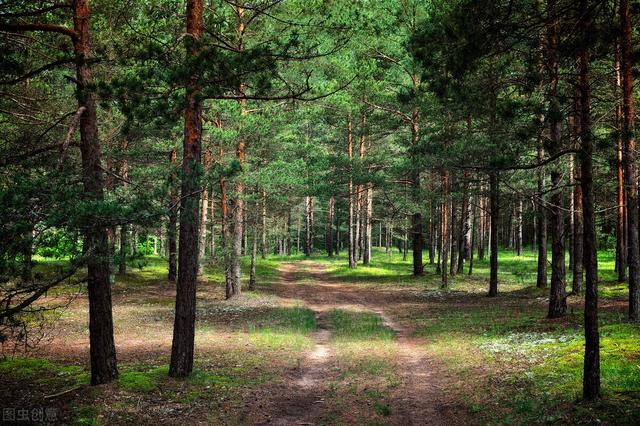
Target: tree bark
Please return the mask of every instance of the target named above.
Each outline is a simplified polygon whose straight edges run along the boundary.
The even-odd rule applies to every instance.
[[[552,191],[550,211],[550,222],[552,230],[552,271],[549,303],[548,318],[557,318],[566,314],[565,266],[564,227],[563,198],[560,186],[562,174],[555,166],[551,172]],[[552,18],[547,27],[547,67],[549,74],[549,88],[548,92],[549,110],[548,116],[549,120],[550,142],[552,154],[559,152],[561,147],[561,110],[558,95],[559,72],[558,67],[558,23],[556,17],[556,0],[547,0],[548,12]]]
[[[624,173],[627,203],[627,236],[628,254],[627,258],[629,270],[629,319],[633,322],[640,322],[640,251],[638,231],[638,190],[636,156],[635,120],[632,67],[632,38],[631,20],[628,0],[620,0],[620,23],[622,32],[621,41],[621,64],[623,99],[622,115],[623,119],[622,136],[624,151]]]
[[[87,266],[91,375],[91,385],[109,383],[118,377],[116,352],[113,334],[113,327],[110,274],[108,235],[107,226],[96,224],[85,229],[83,251],[88,255]],[[73,4],[73,24],[76,35],[73,44],[76,61],[77,99],[79,109],[84,108],[80,121],[80,128],[83,194],[84,199],[99,202],[104,199],[104,178],[101,163],[101,148],[99,143],[95,92],[91,89],[93,81],[91,68],[89,64],[90,48],[90,37],[89,26],[90,16],[88,0],[76,0]]]
[[[580,78],[579,86],[581,102],[581,136],[582,148],[580,152],[580,156],[583,223],[584,228],[583,239],[584,243],[583,262],[586,276],[585,285],[585,306],[584,313],[585,347],[583,382],[583,397],[587,400],[597,399],[600,395],[600,361],[598,324],[597,265],[596,231],[593,192],[592,160],[593,150],[593,138],[591,128],[589,65],[589,56],[586,46],[580,52],[579,60]],[[592,31],[588,9],[588,0],[580,0],[582,16],[585,22],[582,26],[585,35]],[[621,0],[621,17],[624,22],[625,12],[628,16],[627,0]]]
[[[177,285],[173,339],[169,375],[173,377],[186,377],[193,369],[194,342],[195,332],[196,283],[198,268],[198,247],[200,184],[199,166],[201,158],[202,130],[202,102],[200,98],[201,89],[198,84],[198,75],[191,75],[186,85],[185,92],[184,130],[179,244],[178,281]],[[186,23],[186,32],[192,37],[187,40],[187,56],[197,57],[198,51],[197,43],[203,32],[203,9],[202,0],[187,0]]]
[[[627,278],[626,274],[627,270],[627,246],[626,242],[627,238],[626,211],[627,207],[626,202],[624,172],[624,144],[622,136],[623,127],[622,110],[622,103],[616,106],[616,124],[618,131],[616,155],[617,167],[617,211],[616,234],[616,264],[615,269],[617,273],[618,282],[625,282]],[[616,51],[616,89],[621,91],[622,85],[622,76],[620,60],[620,48],[618,44]]]

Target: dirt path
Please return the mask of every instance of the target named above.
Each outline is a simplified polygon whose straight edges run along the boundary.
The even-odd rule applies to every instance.
[[[393,409],[392,414],[387,418],[389,424],[406,425],[454,425],[471,424],[470,419],[451,391],[454,382],[447,372],[427,352],[423,341],[412,336],[411,330],[398,324],[385,313],[384,307],[392,303],[387,292],[368,291],[357,285],[329,280],[323,265],[310,262],[282,264],[280,283],[274,286],[274,292],[281,297],[300,300],[316,313],[318,329],[314,334],[315,346],[303,357],[293,377],[286,378],[282,388],[269,398],[263,423],[275,425],[304,425],[327,424],[325,396],[329,382],[336,378],[335,356],[329,343],[331,335],[324,318],[329,310],[339,308],[373,312],[380,315],[385,326],[393,330],[395,334],[394,344],[396,348],[398,371],[402,383],[393,391],[390,402]]]

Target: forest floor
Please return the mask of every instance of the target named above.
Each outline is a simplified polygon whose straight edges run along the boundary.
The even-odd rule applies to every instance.
[[[186,381],[167,378],[172,333],[175,287],[166,281],[166,260],[153,256],[133,262],[127,275],[118,276],[113,292],[115,335],[121,377],[114,384],[92,387],[88,385],[87,303],[83,288],[62,287],[49,294],[43,304],[65,304],[66,308],[53,311],[42,331],[43,340],[28,352],[20,350],[0,362],[0,398],[3,414],[55,416],[49,424],[308,424],[576,424],[640,424],[640,327],[626,322],[626,286],[614,281],[609,253],[601,253],[600,309],[603,399],[590,405],[579,401],[583,347],[581,297],[570,296],[568,316],[558,320],[546,320],[546,290],[535,289],[535,255],[527,251],[522,257],[506,251],[500,253],[500,295],[492,300],[485,297],[488,271],[486,261],[476,261],[473,276],[457,274],[446,291],[439,288],[439,279],[430,264],[424,277],[410,276],[410,263],[397,253],[375,252],[372,266],[348,269],[345,257],[330,258],[320,255],[307,259],[300,256],[258,259],[258,288],[232,301],[224,301],[221,271],[212,264],[198,285],[195,371]],[[55,262],[40,260],[42,273],[55,267]]]

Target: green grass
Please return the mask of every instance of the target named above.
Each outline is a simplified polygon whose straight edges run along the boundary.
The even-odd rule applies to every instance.
[[[13,377],[17,379],[27,379],[34,380],[42,384],[55,386],[56,385],[83,385],[89,383],[89,373],[85,371],[82,367],[75,365],[65,365],[41,358],[21,357],[10,357],[8,358],[0,359],[0,374]]]
[[[333,309],[326,316],[332,330],[332,336],[334,339],[347,341],[370,340],[377,340],[390,341],[393,337],[393,331],[384,325],[381,317],[377,314],[369,312],[350,311],[341,309]]]

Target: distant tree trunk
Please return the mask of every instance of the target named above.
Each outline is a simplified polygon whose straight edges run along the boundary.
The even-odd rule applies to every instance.
[[[450,271],[450,275],[453,276],[456,274],[457,260],[457,251],[459,232],[457,229],[458,222],[457,219],[457,204],[451,196],[451,204],[450,202],[451,214],[450,229],[449,238],[450,242],[449,247],[451,260],[449,265]],[[456,187],[455,182],[451,186]],[[451,181],[456,182],[452,178]],[[454,189],[452,192],[456,190]]]
[[[205,251],[206,247],[207,223],[207,215],[209,204],[209,192],[206,183],[203,187],[202,196],[200,218],[199,241],[199,252],[198,275],[202,275],[204,273]],[[210,165],[211,158],[211,154],[209,151],[205,151],[202,162],[205,175],[207,173]]]
[[[297,220],[297,241],[296,254],[298,254],[300,253],[301,245],[301,219],[299,214],[298,213]]]
[[[87,276],[89,307],[89,329],[91,372],[91,385],[112,382],[118,375],[115,345],[113,335],[113,327],[110,276],[108,232],[104,225],[97,225],[85,228],[83,250],[88,256],[87,263]],[[87,0],[75,0],[73,4],[73,21],[75,36],[73,43],[75,58],[78,109],[83,111],[80,117],[80,144],[82,167],[83,199],[99,201],[104,200],[104,177],[101,162],[101,150],[98,134],[96,95],[92,88],[93,80],[89,59],[90,53],[90,37],[89,28],[90,14]]]
[[[127,246],[128,228],[127,224],[123,224],[120,228],[120,237],[119,260],[119,274],[123,275],[126,274]],[[125,156],[120,163],[120,168],[119,173],[123,180],[123,187],[126,189],[128,186],[127,179],[128,181],[128,161]],[[126,136],[122,142],[120,147],[122,151],[126,151],[128,147],[128,140]]]
[[[213,188],[212,187],[211,193],[211,197],[209,197],[209,201],[211,214],[211,218],[210,222],[211,224],[211,230],[209,231],[211,236],[210,247],[210,257],[213,259],[216,255],[216,223],[215,219],[216,205]]]
[[[172,170],[170,177],[170,188],[171,193],[169,211],[168,215],[169,219],[167,231],[168,245],[168,280],[171,282],[175,282],[177,278],[177,236],[178,206],[179,203],[178,198],[175,168],[177,160],[177,153],[175,147],[170,154],[170,159]]]
[[[339,217],[337,217],[336,220],[336,225],[334,251],[336,256],[340,255],[341,236],[340,229],[341,223]]]
[[[292,255],[291,254],[291,233],[290,235],[291,229],[291,214],[290,207],[287,212],[286,218],[285,241],[285,254],[288,256]]]
[[[498,231],[499,211],[499,186],[498,175],[495,171],[490,173],[490,274],[489,291],[488,296],[493,297],[497,296],[498,290],[498,240],[497,235]]]
[[[313,220],[313,209],[314,211],[313,202],[313,197],[309,196],[306,197],[305,222],[306,226],[305,227],[306,236],[305,241],[305,256],[311,256],[313,251],[313,229],[314,225]]]
[[[350,116],[349,114],[347,122],[347,151],[350,164],[350,172],[348,190],[348,242],[349,268],[355,268],[357,265],[357,259],[355,246],[357,242],[355,234],[354,223],[354,205],[353,167],[352,163],[353,159],[353,135],[351,114]]]
[[[583,261],[585,272],[585,307],[584,312],[585,346],[583,386],[583,397],[587,400],[597,399],[600,395],[600,364],[597,296],[597,262],[596,231],[593,194],[593,178],[592,174],[593,140],[591,128],[589,65],[589,54],[586,47],[582,47],[579,57],[580,80],[579,85],[581,103],[581,137],[582,147],[580,154],[581,180],[583,221],[584,231],[583,237],[584,243]],[[590,34],[592,30],[588,7],[588,0],[580,0],[581,14],[584,23],[578,27],[583,29],[585,35]],[[625,28],[630,31],[627,0],[621,0],[620,8],[623,31],[623,40],[625,37]]]
[[[464,263],[469,244],[468,236],[469,230],[469,179],[468,172],[465,171],[463,183],[463,192],[460,223],[459,228],[460,232],[458,240],[458,256],[457,273],[463,273],[464,269]]]
[[[560,185],[562,174],[558,168],[554,167],[551,172],[552,191],[550,211],[550,220],[552,231],[552,271],[549,303],[548,318],[556,318],[566,314],[565,266],[564,229],[563,198]],[[548,91],[549,111],[548,115],[549,119],[550,142],[552,154],[560,151],[561,145],[561,110],[558,95],[559,67],[558,62],[558,24],[556,15],[556,0],[548,0],[548,12],[552,19],[547,25],[547,67],[549,74],[549,87]]]
[[[627,237],[626,212],[627,207],[626,202],[624,172],[624,144],[622,136],[623,127],[622,110],[622,104],[617,104],[615,109],[616,113],[616,126],[618,130],[616,155],[617,167],[617,211],[616,234],[616,256],[615,271],[617,272],[618,282],[626,282],[627,258],[627,246],[626,241]],[[616,70],[616,92],[622,89],[622,76],[620,60],[620,47],[618,43],[616,47],[616,62],[615,66]]]
[[[581,294],[583,281],[583,228],[583,202],[581,182],[582,176],[581,166],[579,163],[575,170],[575,182],[580,183],[574,188],[573,195],[574,216],[573,225],[574,229],[573,246],[573,257],[574,261],[573,268],[572,291],[575,294]],[[580,118],[577,114],[581,114],[579,101],[576,110],[576,130],[577,142],[580,143]]]
[[[432,199],[429,203],[429,212],[430,210],[429,219],[429,263],[433,266],[435,259],[435,247],[436,243],[435,238],[435,227],[434,223],[435,213],[435,208]],[[431,187],[431,192],[434,189]]]
[[[266,191],[262,190],[262,203],[261,226],[261,239],[260,250],[262,259],[266,259],[267,235],[266,220],[267,216],[266,199]]]
[[[335,200],[332,195],[329,199],[327,213],[327,218],[326,233],[325,242],[327,253],[329,257],[333,257],[333,232],[334,210]]]
[[[198,267],[199,194],[200,182],[199,166],[201,158],[202,132],[202,103],[197,74],[192,74],[188,80],[185,90],[184,131],[179,244],[178,281],[177,285],[173,339],[169,375],[173,377],[186,377],[193,369],[195,327],[196,283]],[[192,39],[187,41],[187,55],[192,58],[198,55],[197,44],[191,41],[198,40],[203,32],[203,9],[202,0],[187,0],[187,33]]]
[[[478,200],[479,204],[479,213],[478,236],[478,247],[477,245],[478,259],[482,262],[485,258],[485,246],[486,214],[486,203],[485,196],[481,195]],[[480,191],[482,194],[483,186],[481,186]]]
[[[449,226],[448,222],[449,218],[449,173],[447,169],[442,172],[442,190],[443,192],[441,208],[441,219],[442,229],[441,234],[442,246],[441,250],[442,254],[441,273],[441,288],[448,288],[448,255],[450,242],[449,241]]]
[[[471,234],[470,245],[469,262],[468,275],[471,276],[473,272],[474,260],[474,246],[476,238],[477,230],[476,222],[477,208],[477,195],[476,198],[472,204],[472,211],[471,216],[472,220],[471,225]]]
[[[539,288],[547,288],[547,218],[546,207],[544,201],[544,193],[545,189],[544,182],[544,167],[540,166],[537,172],[537,191],[539,199],[537,205],[537,248],[538,252],[537,267],[537,281],[536,286]],[[542,136],[540,132],[538,142],[538,162],[544,161],[544,150]],[[544,119],[542,117],[539,122],[542,124]]]
[[[626,189],[627,207],[627,246],[628,254],[627,258],[629,270],[629,319],[633,322],[640,322],[640,251],[638,233],[638,192],[636,154],[635,125],[634,97],[633,88],[632,36],[631,21],[628,0],[620,0],[620,22],[622,31],[621,44],[621,65],[623,100],[622,112],[623,124],[622,129],[624,176]]]
[[[368,184],[368,188],[366,192],[366,217],[365,224],[366,238],[364,239],[365,247],[364,246],[363,263],[365,265],[369,265],[371,260],[372,244],[372,226],[373,204],[373,188],[372,184]]]
[[[248,288],[250,291],[255,290],[256,280],[256,271],[257,249],[257,231],[256,220],[253,221],[252,240],[251,261],[250,270],[250,274]]]
[[[126,274],[127,244],[128,244],[127,240],[128,234],[128,226],[125,224],[120,227],[120,237],[119,260],[119,269],[118,273],[122,275]]]
[[[424,267],[422,258],[424,242],[422,216],[420,210],[417,206],[411,217],[412,231],[413,269],[413,276],[419,276],[424,274]],[[420,171],[416,164],[418,159],[414,159],[410,177],[412,188],[412,201],[417,205],[419,204],[421,192]],[[412,146],[415,148],[419,145],[419,112],[417,108],[413,108],[411,123]],[[413,79],[415,88],[416,79],[414,75]]]
[[[522,256],[523,242],[523,202],[520,197],[517,202],[516,215],[516,250],[517,256]]]

